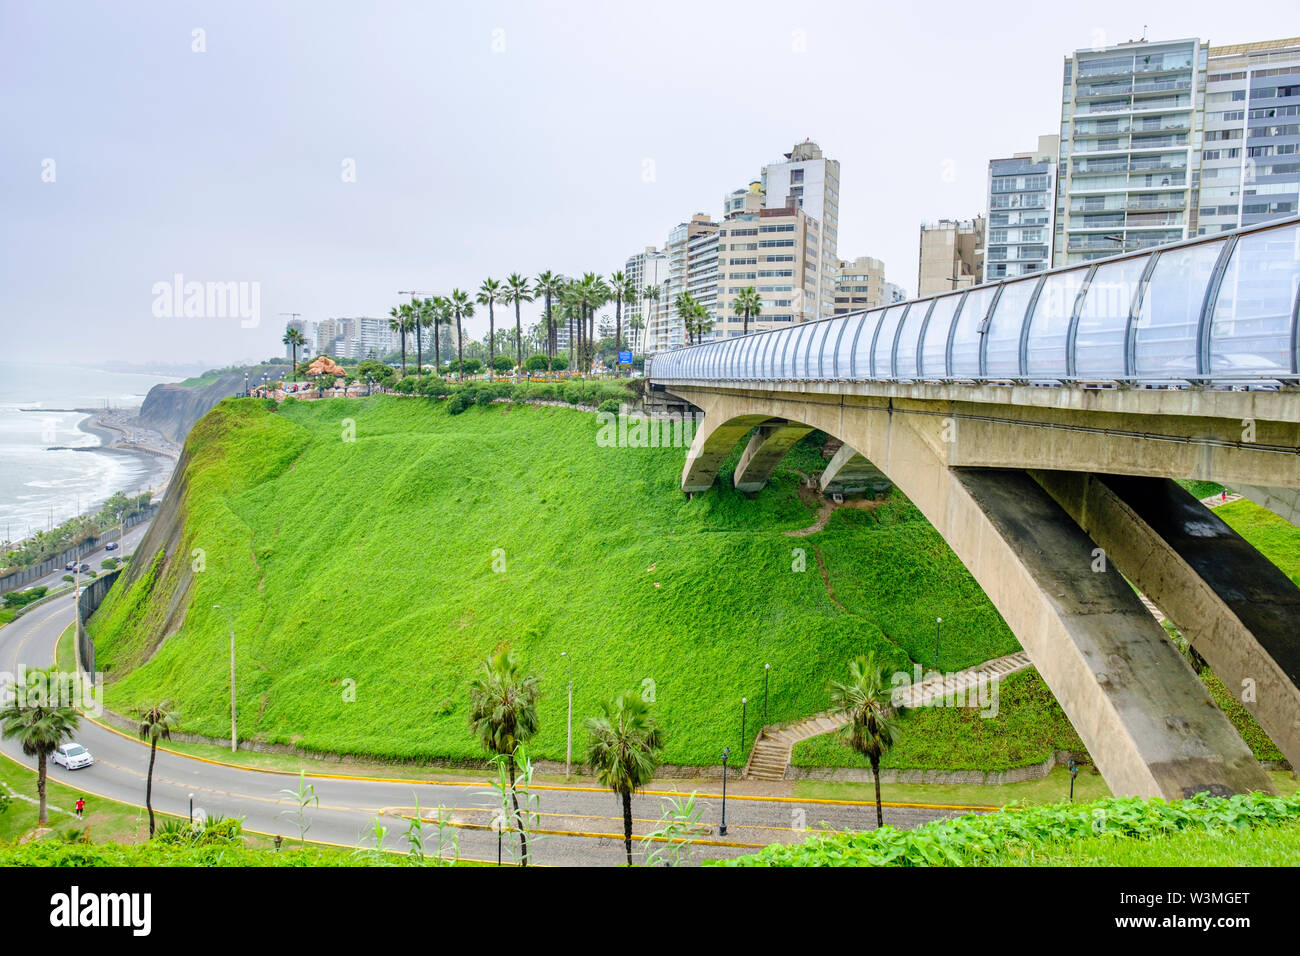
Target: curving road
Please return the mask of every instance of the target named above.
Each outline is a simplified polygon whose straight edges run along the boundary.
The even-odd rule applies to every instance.
[[[405,851],[407,822],[398,815],[400,808],[451,808],[462,858],[496,861],[498,840],[490,828],[497,797],[485,781],[402,781],[309,776],[320,804],[306,811],[310,840],[350,846],[374,846],[372,824],[379,817],[388,829],[385,847]],[[297,839],[296,798],[283,791],[296,791],[297,775],[235,767],[160,751],[154,773],[154,809],[186,817],[191,793],[196,807],[212,816],[243,816],[246,829]],[[796,826],[847,828],[869,827],[874,819],[874,805],[745,795],[727,794],[728,835],[721,837],[715,832],[721,807],[716,795],[701,796],[702,818],[711,830],[691,852],[693,859],[751,854],[758,845],[803,838]],[[613,794],[603,790],[550,786],[540,789],[541,829],[553,831],[533,840],[533,862],[556,865],[617,865],[623,862],[621,808]],[[94,754],[95,765],[75,772],[50,764],[51,777],[90,794],[138,806],[143,804],[148,751],[143,742],[85,719],[76,739]],[[0,672],[17,673],[19,665],[47,667],[53,662],[56,640],[73,619],[72,599],[68,595],[38,609],[0,629]],[[656,830],[670,793],[653,791],[632,798],[637,834]],[[935,808],[887,807],[886,821],[906,828],[956,811]],[[2,740],[0,752],[31,768],[33,764],[13,741]],[[425,835],[426,848],[437,838],[431,827]]]

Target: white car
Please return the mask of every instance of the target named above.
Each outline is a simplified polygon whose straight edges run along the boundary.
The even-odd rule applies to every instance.
[[[53,754],[53,761],[58,764],[70,770],[76,770],[93,764],[93,758],[89,751],[79,744],[75,743],[66,743],[57,747]]]

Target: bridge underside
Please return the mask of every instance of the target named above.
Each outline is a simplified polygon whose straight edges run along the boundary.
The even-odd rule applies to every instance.
[[[1065,710],[1114,793],[1177,798],[1200,792],[1272,791],[1271,782],[1187,662],[1137,597],[1126,576],[1160,605],[1231,688],[1245,680],[1258,690],[1247,704],[1290,759],[1300,766],[1300,677],[1295,634],[1300,591],[1264,559],[1173,483],[1160,478],[1126,479],[1102,473],[1187,475],[1232,483],[1272,453],[1232,446],[1138,441],[1127,422],[1115,422],[1119,435],[1088,427],[1076,431],[1066,416],[1031,414],[1025,424],[962,410],[830,396],[671,386],[671,391],[706,412],[683,470],[683,491],[705,491],[740,438],[760,424],[745,453],[763,466],[738,469],[749,488],[772,472],[777,436],[817,428],[845,442],[827,488],[849,467],[873,469],[898,485],[943,536],[993,602]],[[1300,482],[1283,463],[1283,492]],[[1099,545],[1108,559],[1098,566]],[[1246,579],[1259,585],[1242,591]]]

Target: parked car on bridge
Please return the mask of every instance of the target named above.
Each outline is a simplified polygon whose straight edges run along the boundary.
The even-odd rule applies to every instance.
[[[77,567],[77,563],[74,561],[65,564],[65,571],[75,571]]]
[[[58,764],[70,770],[78,769],[92,765],[94,761],[91,753],[78,743],[71,742],[63,744],[56,748],[53,754],[53,761]]]
[[[107,551],[111,551],[116,550],[120,545],[116,542],[110,542],[106,544],[105,549]]]

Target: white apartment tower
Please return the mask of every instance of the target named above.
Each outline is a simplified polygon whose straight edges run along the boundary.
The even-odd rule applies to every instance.
[[[807,268],[817,272],[818,277],[815,315],[819,317],[832,315],[834,304],[834,270],[837,263],[838,209],[840,182],[840,165],[838,161],[826,158],[818,145],[809,139],[793,147],[783,160],[770,163],[762,169],[761,184],[766,209],[793,207],[802,210],[808,217],[817,221],[820,229],[820,244],[808,250]]]

